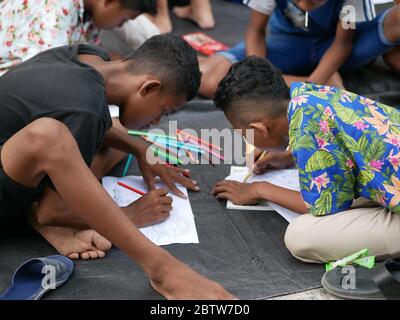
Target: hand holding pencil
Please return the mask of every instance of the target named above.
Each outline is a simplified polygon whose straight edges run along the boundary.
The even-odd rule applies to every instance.
[[[243,183],[247,183],[247,182],[249,179],[254,173],[253,167],[246,176],[243,181]],[[269,151],[264,151],[256,161],[261,161],[267,156],[268,152]],[[254,168],[254,165],[253,166]]]

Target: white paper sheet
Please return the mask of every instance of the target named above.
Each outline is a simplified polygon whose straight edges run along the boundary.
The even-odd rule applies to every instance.
[[[393,3],[393,0],[374,0],[374,2],[376,5],[380,4]]]
[[[274,170],[261,175],[253,175],[249,178],[248,183],[257,182],[268,182],[291,190],[300,191],[298,170],[294,169],[287,169],[285,170]],[[264,210],[269,211],[274,210],[280,214],[283,218],[289,222],[298,217],[299,214],[271,202],[263,202],[254,206],[238,206],[229,201],[228,200],[227,207],[228,209],[247,210]],[[245,167],[239,167],[231,166],[231,175],[226,178],[226,180],[230,180],[242,182],[248,173],[248,169]]]
[[[241,210],[264,211],[273,211],[274,209],[270,206],[268,202],[266,201],[261,202],[256,205],[237,205],[228,200],[227,203],[227,209],[234,210]],[[225,179],[227,180],[231,180],[240,182],[244,182],[243,181],[245,177],[248,173],[248,167],[231,166],[230,176]],[[248,182],[253,182],[251,177]]]
[[[189,199],[182,199],[174,195],[169,194],[173,199],[173,208],[169,218],[165,221],[158,224],[139,229],[145,236],[157,245],[166,245],[176,243],[199,243],[197,231],[192,210]],[[126,207],[141,196],[118,185],[117,182],[122,182],[139,190],[146,191],[147,189],[142,177],[134,176],[129,176],[124,178],[110,177],[104,177],[102,181],[104,187],[109,194],[120,207]],[[187,195],[187,189],[178,185],[179,190]],[[163,183],[159,182],[155,185],[159,188],[165,187]]]

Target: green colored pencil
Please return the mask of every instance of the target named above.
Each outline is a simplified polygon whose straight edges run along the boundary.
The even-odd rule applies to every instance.
[[[177,140],[177,137],[160,134],[156,134],[150,133],[143,131],[132,130],[128,130],[128,134],[130,135],[137,136],[157,137],[164,138],[172,140]]]
[[[165,160],[173,162],[178,164],[181,165],[184,163],[179,159],[173,156],[169,155],[163,151],[158,148],[154,148],[154,146],[151,146],[152,150],[154,150],[155,154],[155,156],[162,156]]]

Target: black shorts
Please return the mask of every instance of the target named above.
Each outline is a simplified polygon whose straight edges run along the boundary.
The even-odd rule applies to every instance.
[[[26,220],[26,215],[33,202],[37,201],[43,189],[43,185],[42,182],[38,188],[31,188],[23,186],[12,180],[4,171],[1,162],[1,152],[2,146],[0,146],[0,226],[4,226],[9,224],[16,223]]]

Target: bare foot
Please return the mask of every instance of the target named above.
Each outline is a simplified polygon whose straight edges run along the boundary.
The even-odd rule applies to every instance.
[[[182,19],[188,19],[194,21],[200,28],[205,29],[212,29],[215,25],[215,21],[212,12],[211,6],[209,1],[201,0],[199,1],[192,1],[191,5],[183,7],[175,7],[173,10],[176,16]]]
[[[159,30],[161,34],[169,33],[172,32],[172,24],[170,19],[169,14],[164,15],[158,14],[155,16],[153,16],[149,14],[145,14],[145,15],[149,20],[153,22],[153,23]]]
[[[32,215],[30,217],[30,222],[33,228],[37,231],[61,254],[71,259],[94,259],[103,258],[112,245],[110,241],[109,241],[94,230],[80,230],[69,228],[48,226],[40,225]]]

